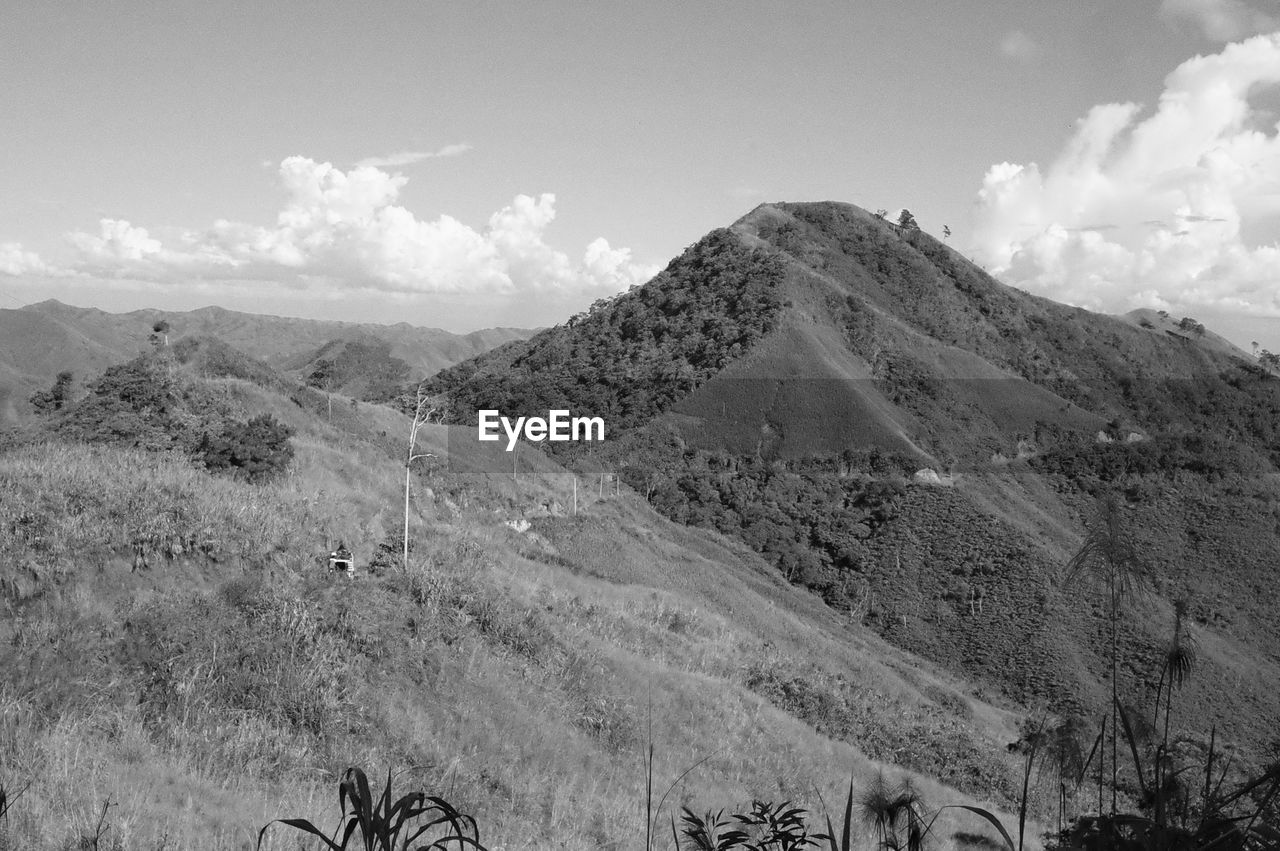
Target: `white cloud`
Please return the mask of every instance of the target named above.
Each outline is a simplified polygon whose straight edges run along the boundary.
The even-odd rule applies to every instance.
[[[458,143],[445,146],[435,151],[403,151],[380,157],[371,157],[360,160],[355,164],[355,168],[369,167],[382,168],[407,166],[427,159],[457,156],[472,150],[472,145],[465,143]]]
[[[520,196],[490,217],[487,228],[478,231],[445,214],[432,221],[421,220],[396,202],[408,178],[367,165],[344,170],[297,155],[281,162],[278,174],[287,199],[271,228],[220,219],[203,231],[159,227],[153,231],[116,219],[102,219],[98,234],[77,232],[68,236],[79,255],[76,271],[95,276],[167,283],[188,283],[194,280],[272,281],[289,286],[335,291],[353,288],[405,294],[438,293],[580,295],[604,295],[648,279],[658,268],[632,262],[627,249],[612,249],[602,238],[591,242],[579,262],[546,243],[543,234],[555,217],[555,195]],[[0,264],[18,264],[25,254],[15,245],[0,255]]]
[[[1162,0],[1161,11],[1166,17],[1190,20],[1199,26],[1207,38],[1222,42],[1234,41],[1249,36],[1275,30],[1280,27],[1280,21],[1274,16],[1254,8],[1240,0]]]
[[[1021,30],[1012,30],[1003,37],[1000,44],[1000,50],[1007,57],[1026,62],[1034,60],[1040,56],[1041,48],[1035,40]]]
[[[38,275],[65,274],[62,270],[54,268],[41,259],[37,253],[25,250],[20,244],[11,242],[0,243],[0,274],[15,276],[31,274]]]
[[[1280,126],[1258,129],[1264,114],[1249,104],[1251,94],[1280,83],[1280,32],[1227,46],[1220,54],[1190,59],[1168,76],[1158,106],[1149,116],[1133,103],[1097,105],[1078,122],[1075,133],[1049,167],[1004,163],[990,167],[979,193],[974,234],[975,257],[1011,283],[1081,306],[1117,312],[1139,306],[1248,308],[1280,313]]]

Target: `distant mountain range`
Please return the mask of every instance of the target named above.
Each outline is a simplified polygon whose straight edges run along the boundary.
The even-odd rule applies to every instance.
[[[331,363],[349,343],[357,343],[405,363],[411,376],[421,377],[506,342],[528,337],[534,331],[508,328],[484,329],[464,335],[401,323],[389,326],[247,314],[211,306],[187,312],[143,310],[120,314],[70,306],[51,300],[14,310],[0,310],[0,424],[14,422],[27,411],[26,399],[34,390],[46,388],[57,373],[69,369],[80,381],[94,376],[109,365],[126,361],[148,346],[154,324],[167,321],[170,337],[212,336],[238,350],[297,377],[308,378],[326,356]],[[348,375],[329,389],[358,392],[365,387],[361,377]]]

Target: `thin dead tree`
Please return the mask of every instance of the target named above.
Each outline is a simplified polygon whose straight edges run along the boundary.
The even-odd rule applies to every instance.
[[[435,457],[434,453],[415,453],[417,437],[422,426],[428,423],[432,417],[442,413],[444,407],[443,400],[438,396],[431,395],[426,392],[423,384],[419,384],[416,391],[416,399],[414,413],[409,437],[405,468],[403,547],[403,570],[407,572],[409,565],[409,519],[412,463],[416,460],[429,457]]]

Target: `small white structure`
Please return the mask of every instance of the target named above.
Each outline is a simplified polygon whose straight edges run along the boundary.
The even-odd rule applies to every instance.
[[[330,553],[328,561],[328,566],[331,571],[341,571],[349,578],[354,577],[354,560],[351,553],[341,541],[338,548]]]

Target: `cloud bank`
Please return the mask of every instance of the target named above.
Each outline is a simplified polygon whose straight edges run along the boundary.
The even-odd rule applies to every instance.
[[[396,202],[408,178],[365,164],[346,171],[298,155],[282,161],[278,176],[287,198],[272,227],[222,220],[203,230],[140,227],[122,219],[101,219],[97,233],[75,232],[67,235],[79,258],[68,269],[56,270],[14,242],[0,246],[0,272],[11,274],[49,274],[59,271],[94,277],[172,284],[208,282],[268,282],[332,294],[352,289],[400,294],[460,294],[490,296],[541,294],[557,298],[609,295],[651,277],[658,268],[633,262],[629,249],[612,247],[603,237],[590,242],[579,261],[546,243],[543,234],[555,217],[555,195],[547,193],[534,197],[521,195],[490,217],[486,227],[479,231],[445,214],[427,222]]]
[[[1168,75],[1156,109],[1147,116],[1137,103],[1102,104],[1078,121],[1074,134],[1048,168],[1004,162],[990,167],[978,194],[973,247],[975,258],[1009,283],[1084,307],[1117,312],[1143,306],[1189,309],[1195,307],[1280,313],[1280,126],[1273,115],[1250,104],[1250,97],[1280,84],[1280,32],[1229,45],[1218,54],[1190,59]]]
[[[13,276],[30,275],[49,275],[66,274],[61,270],[56,269],[43,261],[36,253],[24,250],[20,244],[11,242],[0,243],[0,273]]]

